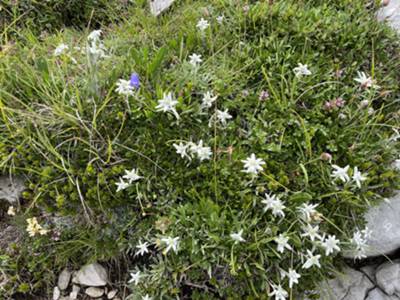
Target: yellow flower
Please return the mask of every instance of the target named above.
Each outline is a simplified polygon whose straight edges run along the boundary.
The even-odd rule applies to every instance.
[[[8,209],[7,214],[11,216],[15,216],[16,212],[15,213],[15,208],[12,206],[11,205]]]
[[[28,226],[27,227],[27,231],[31,237],[35,236],[36,234],[45,235],[48,233],[48,230],[44,229],[38,222],[36,217],[31,218],[27,219]]]

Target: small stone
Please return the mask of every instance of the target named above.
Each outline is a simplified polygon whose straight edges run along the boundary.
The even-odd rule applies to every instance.
[[[158,16],[160,14],[165,10],[171,6],[173,4],[174,0],[149,0],[150,8],[151,12],[154,16]]]
[[[58,288],[62,291],[66,289],[67,289],[68,286],[71,278],[71,274],[72,274],[68,269],[64,269],[60,274],[58,280]]]
[[[400,295],[400,261],[399,259],[392,262],[386,262],[379,266],[376,272],[376,282],[382,291],[388,295],[396,295],[394,294]]]
[[[104,293],[104,289],[99,288],[95,287],[90,287],[85,290],[85,294],[86,294],[91,297],[93,298],[97,298],[101,297]]]
[[[69,296],[70,299],[72,300],[76,300],[78,296],[80,289],[81,288],[77,285],[73,285],[72,290]]]
[[[61,296],[61,292],[59,288],[56,286],[55,288],[54,286],[53,293],[53,300],[59,300],[60,296]]]
[[[118,292],[117,290],[114,290],[110,291],[107,295],[107,299],[113,299],[116,295]]]
[[[94,263],[92,264],[86,265],[81,268],[75,275],[73,278],[73,283],[74,283],[86,286],[94,287],[105,286],[107,283],[107,272],[105,268],[99,264],[98,263]]]

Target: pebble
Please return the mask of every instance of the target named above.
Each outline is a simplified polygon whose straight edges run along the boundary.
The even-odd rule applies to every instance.
[[[90,287],[85,290],[85,294],[93,298],[98,298],[104,295],[104,289],[99,288],[95,287]]]
[[[64,269],[60,274],[58,280],[58,285],[57,283],[58,288],[62,291],[66,289],[67,289],[68,286],[71,278],[71,274],[72,274],[68,269]]]

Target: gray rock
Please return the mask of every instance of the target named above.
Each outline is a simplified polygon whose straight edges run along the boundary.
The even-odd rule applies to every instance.
[[[0,200],[5,200],[9,202],[9,203],[13,205],[18,204],[18,200],[21,194],[24,190],[25,189],[24,182],[21,178],[12,178],[11,180],[9,176],[0,176]]]
[[[59,288],[58,287],[54,287],[53,292],[53,300],[59,300],[60,296],[61,296],[61,292]]]
[[[361,268],[360,271],[364,273],[372,282],[375,282],[376,279],[375,278],[376,269],[378,265],[374,264],[376,265],[368,265]]]
[[[364,300],[399,300],[399,298],[395,296],[389,296],[387,295],[378,288],[375,288],[369,292],[367,298]]]
[[[110,291],[107,295],[107,299],[112,299],[117,295],[118,291],[117,290],[114,290]]]
[[[104,289],[99,288],[95,287],[90,287],[85,290],[85,294],[93,298],[98,298],[104,295]]]
[[[73,278],[73,283],[79,284],[81,285],[94,287],[105,286],[107,283],[107,278],[108,278],[106,269],[104,267],[97,263],[92,263],[94,264],[89,264],[84,266],[77,272]]]
[[[175,0],[149,0],[149,1],[151,12],[153,15],[157,16],[172,5]]]
[[[68,286],[71,278],[71,274],[72,274],[68,269],[64,269],[60,274],[58,278],[58,285],[57,283],[58,288],[62,291],[66,289],[67,289]]]
[[[378,268],[376,272],[376,282],[380,289],[388,295],[396,295],[394,294],[400,295],[400,261],[399,259],[392,262],[388,262],[384,263],[380,266]]]
[[[321,299],[328,300],[364,300],[369,291],[374,287],[374,284],[370,281],[366,275],[361,272],[355,270],[350,268],[345,269],[343,274],[338,275],[338,277],[329,281],[322,283],[320,287],[320,291]]]
[[[80,292],[80,287],[77,285],[73,285],[72,290],[69,296],[70,299],[72,300],[76,300],[78,298],[79,290]]]
[[[380,9],[377,14],[377,17],[379,21],[387,21],[389,25],[400,33],[400,0],[390,0],[388,4]]]

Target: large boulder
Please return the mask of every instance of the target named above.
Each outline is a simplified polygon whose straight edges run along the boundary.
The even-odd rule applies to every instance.
[[[390,26],[399,32],[400,32],[400,0],[389,0],[387,4],[387,5],[384,6],[378,11],[377,16],[378,20],[383,21],[387,21],[389,25]]]
[[[386,294],[390,296],[400,296],[400,259],[386,262],[377,268],[376,275],[376,282],[379,288]]]

